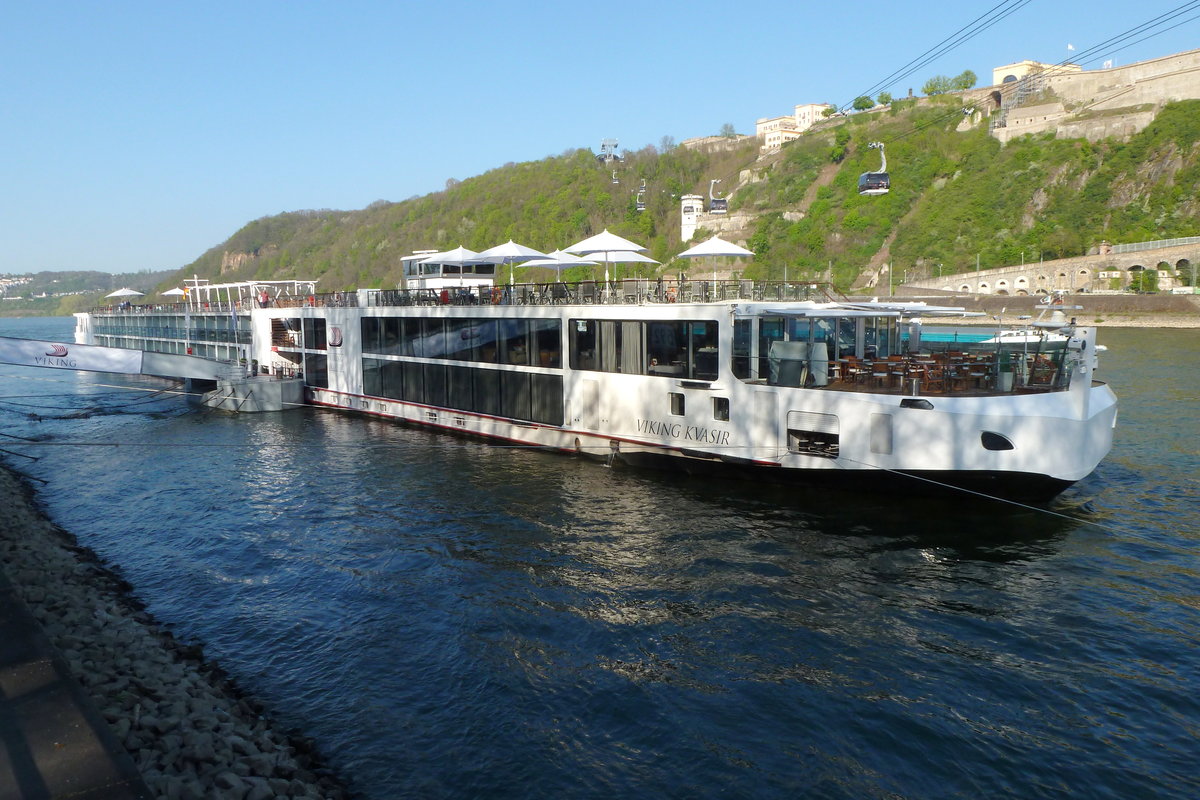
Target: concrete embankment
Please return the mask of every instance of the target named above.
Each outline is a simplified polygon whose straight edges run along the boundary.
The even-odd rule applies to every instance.
[[[0,562],[16,600],[26,606],[131,759],[148,787],[157,797],[181,799],[214,797],[262,800],[269,798],[341,798],[349,796],[340,781],[322,765],[309,740],[281,731],[264,717],[263,706],[238,691],[217,666],[205,661],[199,648],[178,642],[141,609],[122,579],[39,511],[35,497],[18,477],[0,465]]]

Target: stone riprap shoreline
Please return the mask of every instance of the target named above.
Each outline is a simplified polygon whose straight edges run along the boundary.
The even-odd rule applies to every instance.
[[[283,732],[263,715],[263,706],[237,690],[220,668],[206,661],[199,647],[182,644],[160,627],[132,596],[128,584],[39,511],[35,497],[23,481],[0,464],[0,565],[19,598],[25,603],[133,759],[149,788],[160,797],[185,800],[215,797],[255,800],[274,798],[344,798],[350,796],[340,781],[322,764],[309,739]]]

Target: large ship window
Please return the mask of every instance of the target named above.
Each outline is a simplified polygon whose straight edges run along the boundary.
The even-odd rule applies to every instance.
[[[461,318],[379,317],[363,318],[361,326],[363,353],[368,353],[446,359],[469,362],[513,364],[561,368],[561,324],[557,319],[543,320],[476,318]]]
[[[571,366],[576,369],[714,381],[718,376],[719,349],[718,344],[719,324],[715,321],[687,321],[651,322],[612,320],[573,320],[569,321]]]
[[[362,317],[360,321],[360,333],[362,344],[362,351],[372,353],[382,352],[380,345],[379,332],[381,319],[374,317]]]
[[[538,366],[550,368],[561,368],[562,356],[562,347],[561,326],[559,320],[540,319],[530,320],[531,334],[536,345],[536,351],[538,355]]]
[[[746,319],[740,319],[734,321],[734,330],[731,368],[735,377],[745,380],[750,378],[751,366],[752,320]]]
[[[328,388],[327,357],[322,354],[304,354],[304,379],[305,385],[321,388]]]
[[[502,352],[501,362],[518,365],[526,365],[530,364],[528,334],[528,325],[526,320],[502,320],[499,327]]]
[[[591,320],[571,320],[569,324],[570,330],[570,348],[571,368],[578,370],[597,370],[597,359],[596,354],[598,322]]]
[[[760,317],[759,322],[757,371],[750,377],[763,378],[769,376],[769,364],[768,357],[771,347],[771,342],[784,340],[784,319],[780,317]]]
[[[304,319],[303,331],[304,349],[317,350],[322,350],[326,349],[326,320],[322,318]]]
[[[446,320],[445,350],[442,357],[457,360],[471,360],[476,348],[475,346],[479,333],[472,320],[463,318]]]
[[[410,317],[412,318],[397,318],[401,324],[402,338],[400,353],[404,355],[417,356],[422,355],[421,318]]]

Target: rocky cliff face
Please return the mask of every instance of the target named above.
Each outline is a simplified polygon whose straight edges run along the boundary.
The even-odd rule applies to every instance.
[[[278,247],[274,245],[267,245],[252,252],[236,252],[224,251],[220,261],[220,272],[222,276],[241,273],[243,269],[261,256],[272,255],[278,251]]]

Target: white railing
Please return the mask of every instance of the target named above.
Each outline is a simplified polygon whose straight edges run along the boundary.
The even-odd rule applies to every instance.
[[[1111,251],[1114,254],[1188,245],[1200,244],[1200,236],[1177,238],[1133,243],[1113,245]]]

